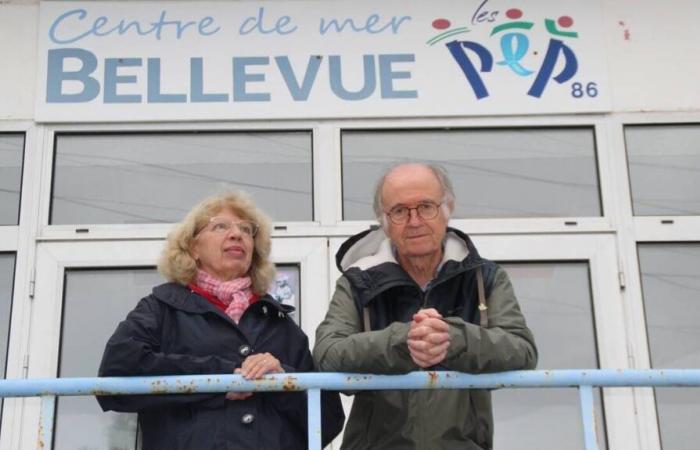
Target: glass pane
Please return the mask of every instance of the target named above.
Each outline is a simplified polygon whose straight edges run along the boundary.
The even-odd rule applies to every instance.
[[[625,133],[631,185],[633,209],[635,215],[700,215],[700,125],[665,125],[663,126],[625,126]]]
[[[584,262],[560,263],[512,263],[502,264],[509,274],[528,324],[535,336],[539,352],[538,369],[574,369],[599,368],[598,362],[588,264]],[[495,450],[506,450],[515,448],[544,450],[575,449],[584,449],[583,431],[578,391],[574,389],[508,389],[494,391]],[[601,395],[598,389],[595,405],[600,448],[606,448],[606,443]]]
[[[15,254],[0,254],[0,372],[1,378],[5,378],[6,368],[6,360],[8,347],[11,311],[15,262]],[[2,414],[2,400],[0,397],[0,418]]]
[[[313,221],[312,196],[312,167],[311,132],[125,134],[73,134],[57,135],[56,142],[54,182],[50,224],[99,224],[179,222],[190,207],[203,198],[227,190],[245,190],[253,196],[258,205],[276,221]]]
[[[60,353],[59,377],[91,377],[96,376],[105,344],[119,323],[135,306],[139,299],[149,294],[154,286],[164,282],[155,269],[94,269],[90,270],[66,270],[63,317]],[[104,414],[93,397],[59,397],[57,405],[54,449],[69,450],[83,449],[106,450],[134,450],[136,441],[136,415],[110,412]]]
[[[554,128],[550,129],[514,129],[379,131],[346,131],[342,133],[343,207],[345,220],[373,219],[372,207],[373,191],[376,182],[386,168],[395,163],[414,160],[429,161],[440,164],[447,169],[454,185],[457,201],[454,218],[544,217],[576,217],[601,215],[594,135],[593,128]]]
[[[20,189],[21,184],[24,141],[24,134],[0,134],[0,225],[17,225],[19,221]]]
[[[276,264],[277,273],[275,283],[270,287],[269,291],[272,297],[284,304],[290,305],[296,308],[294,313],[291,316],[297,324],[300,324],[301,307],[300,296],[300,269],[298,264]]]
[[[700,368],[700,263],[700,244],[639,244],[638,249],[648,336],[653,368]],[[696,449],[700,434],[697,425],[697,419],[700,415],[700,388],[659,388],[655,391],[663,449]]]

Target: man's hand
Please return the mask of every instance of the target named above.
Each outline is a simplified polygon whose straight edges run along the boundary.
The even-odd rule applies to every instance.
[[[243,362],[241,368],[236,368],[234,371],[235,374],[241,374],[245,379],[250,380],[259,379],[266,374],[271,373],[284,373],[279,360],[269,353],[262,353],[248,356]],[[228,392],[225,397],[229,400],[242,400],[248,398],[254,394],[250,392]]]
[[[426,368],[438,364],[444,360],[450,343],[450,339],[448,331],[449,327],[440,314],[434,308],[421,310],[413,316],[408,335],[407,343],[412,360],[421,368]]]

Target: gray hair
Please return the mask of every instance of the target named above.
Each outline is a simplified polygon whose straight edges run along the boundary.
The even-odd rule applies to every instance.
[[[398,168],[407,165],[417,165],[422,166],[430,170],[438,181],[443,191],[443,196],[442,200],[443,204],[441,209],[446,219],[449,219],[455,203],[455,197],[453,185],[449,177],[446,169],[440,165],[434,163],[420,162],[402,162],[392,166],[386,170],[378,181],[375,188],[373,203],[374,212],[377,219],[383,227],[386,227],[384,208],[382,197],[382,193],[385,182],[388,175]]]

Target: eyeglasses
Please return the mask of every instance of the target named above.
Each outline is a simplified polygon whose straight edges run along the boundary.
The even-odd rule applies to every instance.
[[[394,224],[399,225],[407,223],[410,218],[410,213],[413,209],[422,220],[431,220],[437,217],[441,203],[437,203],[430,201],[420,202],[416,207],[409,207],[402,205],[398,205],[385,213]]]
[[[255,236],[259,227],[257,223],[248,220],[236,221],[221,217],[213,217],[207,225],[199,232],[206,230],[210,231],[216,234],[228,234],[234,227],[243,235],[251,237]]]

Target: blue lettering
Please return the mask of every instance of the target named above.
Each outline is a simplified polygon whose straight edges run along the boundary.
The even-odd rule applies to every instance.
[[[249,82],[260,82],[265,80],[265,75],[260,73],[256,74],[247,74],[246,67],[250,65],[269,65],[269,57],[240,57],[238,58],[233,58],[233,86],[234,90],[233,95],[234,101],[240,101],[244,102],[253,101],[260,101],[265,102],[270,101],[270,93],[248,93],[245,85]]]
[[[99,29],[103,27],[107,24],[108,20],[106,16],[100,16],[95,20],[93,24],[92,31],[95,36],[105,36],[109,34],[110,34],[111,30],[101,33],[100,34]]]
[[[471,86],[477,99],[481,99],[488,96],[488,91],[478,71],[464,50],[466,48],[471,50],[476,53],[481,64],[480,69],[481,72],[491,72],[493,65],[493,57],[487,48],[475,42],[467,41],[455,41],[447,42],[446,46],[455,60],[457,62]]]
[[[411,71],[392,71],[392,63],[409,62],[414,62],[415,55],[411,54],[388,54],[386,55],[379,55],[379,66],[381,98],[417,98],[417,91],[413,90],[398,91],[394,89],[393,80],[400,79],[411,79]]]
[[[49,30],[49,37],[52,42],[59,44],[67,44],[75,42],[91,34],[92,30],[77,35],[71,38],[62,39],[57,37],[57,27],[66,19],[73,15],[77,15],[79,20],[84,20],[88,13],[83,9],[74,9],[76,10],[71,10],[61,15],[54,21]],[[75,26],[69,26],[65,27],[69,30],[76,28]]]
[[[141,58],[106,58],[105,63],[104,94],[104,103],[141,103],[142,99],[141,95],[121,95],[117,94],[117,85],[124,83],[136,83],[137,77],[133,75],[117,75],[118,67],[139,67],[143,64]]]
[[[283,28],[290,24],[292,18],[286,15],[279,18],[274,26],[266,29],[264,23],[265,7],[259,7],[257,16],[251,16],[244,20],[239,29],[239,35],[246,35],[256,31],[260,32],[262,34],[268,34],[275,33],[283,35],[289,34],[296,31],[297,27],[293,25],[291,28]]]
[[[340,98],[344,100],[362,100],[369,97],[374,91],[376,87],[376,72],[374,59],[372,55],[363,55],[364,79],[363,86],[359,91],[353,92],[346,90],[343,85],[342,80],[341,60],[339,55],[331,55],[329,58],[329,76],[332,91]]]
[[[529,40],[527,36],[521,33],[507,33],[501,37],[501,49],[504,56],[504,60],[496,63],[499,65],[506,65],[512,69],[518,76],[527,76],[534,73],[520,64],[521,59],[526,56],[529,45]]]
[[[161,85],[160,81],[161,75],[161,63],[160,58],[148,58],[147,63],[148,70],[147,91],[148,103],[187,103],[187,94],[165,94],[161,93]]]
[[[191,58],[190,63],[191,80],[190,83],[190,96],[191,102],[228,102],[229,98],[228,94],[222,93],[203,93],[203,58]]]
[[[126,22],[122,20],[118,25],[110,30],[110,34],[111,33],[117,30],[119,35],[123,35],[127,33],[130,28],[134,28],[136,33],[141,36],[147,35],[153,31],[153,27],[147,30],[142,30],[142,25],[137,21]]]
[[[212,35],[220,31],[220,27],[216,26],[211,16],[207,16],[198,21],[166,20],[167,10],[162,10],[157,20],[147,25],[143,25],[138,21],[127,21],[122,19],[114,26],[108,27],[109,18],[105,16],[98,17],[91,23],[86,31],[80,32],[80,22],[86,20],[87,14],[86,9],[76,9],[65,12],[56,18],[49,29],[49,39],[56,44],[71,44],[91,35],[99,37],[108,36],[116,32],[120,35],[126,35],[132,28],[136,35],[141,36],[153,34],[157,40],[161,40],[166,27],[175,27],[175,39],[181,39],[188,28],[196,26],[197,32],[202,36]],[[69,19],[77,19],[78,23],[69,22]],[[60,31],[64,31],[67,35],[60,37]]]
[[[320,66],[321,60],[321,56],[310,56],[307,65],[303,80],[300,86],[287,56],[274,57],[282,76],[292,97],[296,101],[306,101],[308,98]]]
[[[217,33],[221,28],[217,26],[214,30],[208,31],[205,29],[214,23],[214,19],[210,16],[206,16],[199,22],[198,29],[200,35],[207,36]]]
[[[560,40],[551,38],[544,60],[535,80],[527,94],[536,98],[540,98],[554,70],[557,61],[560,54],[564,56],[564,65],[559,74],[553,77],[554,80],[561,84],[569,80],[576,74],[578,67],[577,59],[573,51],[565,44]]]
[[[319,31],[321,35],[325,35],[333,28],[336,33],[342,33],[347,26],[352,32],[367,32],[371,34],[377,34],[385,31],[390,28],[393,34],[397,34],[400,27],[404,22],[411,20],[411,16],[392,16],[389,22],[377,28],[376,25],[381,21],[381,16],[375,13],[368,16],[363,25],[359,20],[357,25],[352,18],[347,18],[341,23],[336,19],[331,19],[327,21],[325,18],[320,18]]]
[[[67,48],[63,49],[53,49],[48,51],[47,74],[47,103],[73,103],[88,102],[94,99],[99,95],[100,89],[99,82],[94,78],[90,76],[97,67],[97,57],[92,53],[83,49],[73,48]],[[64,94],[62,88],[64,81],[76,81],[82,84],[83,88],[81,92],[72,94]],[[63,70],[63,62],[69,58],[79,59],[82,65],[79,70],[71,72]]]
[[[176,25],[176,35],[177,39],[181,39],[182,35],[186,28],[196,24],[194,21],[189,21],[184,23],[184,24],[180,21],[165,21],[166,13],[167,11],[163,10],[160,15],[158,22],[152,22],[153,27],[156,31],[156,39],[161,41],[161,34],[162,30],[165,25]]]

